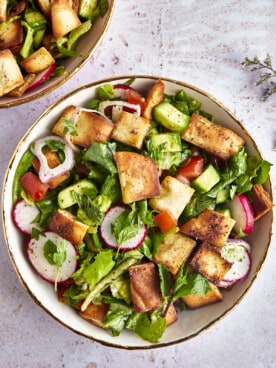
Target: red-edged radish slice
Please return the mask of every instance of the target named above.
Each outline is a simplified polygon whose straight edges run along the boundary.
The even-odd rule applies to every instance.
[[[40,213],[37,207],[34,206],[29,204],[22,199],[21,199],[14,205],[12,213],[13,220],[18,229],[27,234],[31,234],[32,230],[32,228],[35,228],[40,229],[39,225],[34,222],[37,217]]]
[[[107,246],[114,249],[126,250],[130,250],[138,248],[141,245],[145,238],[147,233],[145,225],[141,226],[138,231],[137,235],[132,238],[125,241],[119,247],[115,237],[112,232],[112,225],[121,214],[123,212],[128,210],[126,206],[114,206],[109,209],[106,214],[100,227],[100,234],[102,239]]]
[[[229,202],[229,207],[231,211],[232,217],[236,222],[234,226],[234,230],[238,233],[242,231],[247,235],[253,230],[254,224],[254,213],[250,202],[246,195],[242,194],[236,194],[234,198],[234,199]]]
[[[38,239],[32,238],[29,240],[27,248],[27,254],[31,264],[40,276],[45,280],[51,283],[57,282],[58,284],[68,280],[72,273],[76,271],[77,265],[77,251],[75,247],[68,241],[64,239],[55,233],[50,231],[48,231],[40,235]],[[57,246],[65,241],[66,247],[66,257],[64,261],[60,267],[57,274],[57,266],[50,264],[44,255],[44,244],[49,240],[54,242]]]
[[[231,253],[231,248],[235,248],[234,249],[240,246],[245,248],[249,253],[251,252],[251,248],[250,244],[243,239],[241,238],[228,238],[222,249],[228,249]]]
[[[222,281],[218,286],[221,287],[227,287],[231,286],[234,282],[240,281],[246,278],[251,269],[251,265],[250,246],[246,242],[240,241],[233,241],[231,240],[222,247],[221,252],[222,257],[233,264],[228,272],[227,272]]]
[[[221,288],[227,288],[231,286],[236,282],[234,281],[229,281],[221,280],[217,286]]]
[[[54,72],[56,68],[56,64],[53,64],[50,66],[45,70],[39,73],[38,74],[33,82],[26,90],[26,92],[28,92],[39,86],[45,82]]]

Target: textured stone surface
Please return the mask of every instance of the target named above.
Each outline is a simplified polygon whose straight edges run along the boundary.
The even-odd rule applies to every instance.
[[[0,159],[1,165],[0,176],[1,182],[10,157],[20,138],[40,114],[58,98],[72,89],[94,80],[116,75],[138,74],[163,76],[185,81],[209,92],[230,109],[245,126],[261,149],[264,158],[271,162],[276,162],[273,148],[276,144],[276,94],[265,103],[260,102],[261,88],[253,87],[257,76],[240,66],[245,56],[252,57],[256,54],[263,59],[268,51],[276,64],[276,0],[253,1],[217,0],[188,0],[130,1],[118,0],[108,32],[93,56],[80,72],[58,90],[43,98],[23,106],[0,110],[1,118]],[[274,239],[270,247],[267,258],[257,280],[241,303],[226,317],[210,329],[190,341],[166,348],[140,351],[127,351],[108,348],[79,336],[58,324],[33,302],[19,282],[8,257],[1,228],[0,265],[0,318],[1,322],[0,345],[0,367],[12,367],[45,368],[49,367],[84,368],[164,367],[214,368],[218,367],[271,368],[276,366],[276,352],[275,348],[276,330],[275,316],[276,294],[275,277],[276,243]],[[276,167],[272,171],[273,186],[275,191]]]

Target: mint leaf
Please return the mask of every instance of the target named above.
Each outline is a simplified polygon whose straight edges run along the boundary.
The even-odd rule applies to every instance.
[[[154,314],[150,315],[147,313],[133,313],[127,322],[126,327],[134,332],[138,335],[143,339],[152,343],[157,343],[162,336],[166,328],[166,319],[162,317],[158,316]]]
[[[44,256],[47,260],[50,265],[55,265],[56,267],[55,280],[55,292],[57,289],[57,283],[60,266],[63,264],[66,259],[67,254],[66,252],[67,244],[65,240],[62,241],[57,244],[51,240],[50,239],[45,242],[45,243],[43,247],[43,252]]]
[[[105,169],[112,174],[116,174],[117,172],[117,168],[114,162],[113,155],[113,151],[114,153],[116,149],[116,145],[115,143],[103,142],[101,143],[97,142],[93,142],[90,147],[86,150],[83,156],[83,160],[86,161],[91,161],[96,163],[100,165]]]
[[[65,128],[65,135],[68,131],[69,132],[71,136],[76,136],[78,135],[74,125],[71,120],[66,118],[62,118],[62,122]]]
[[[169,272],[163,264],[159,263],[158,266],[160,281],[160,287],[161,293],[164,298],[166,298],[170,296],[170,291],[171,287],[170,282],[170,274]]]
[[[123,330],[128,319],[131,314],[132,314],[133,310],[132,308],[128,306],[121,303],[111,303],[107,314],[104,320],[103,327],[106,328],[111,329],[113,337],[114,336],[118,336],[122,330]]]
[[[182,297],[188,295],[194,294],[203,295],[212,289],[211,288],[207,279],[200,274],[196,273],[188,273],[188,269],[185,263],[181,266],[180,271],[179,271],[175,282],[172,289],[173,291],[172,302],[173,302]]]
[[[138,223],[133,223],[135,220],[134,216],[133,211],[125,210],[120,214],[112,225],[112,232],[115,237],[117,242],[119,246],[124,242],[130,239],[135,237],[138,233],[139,227]]]
[[[43,249],[44,256],[47,260],[49,264],[58,266],[59,267],[62,265],[66,258],[66,249],[67,245],[65,240],[57,244],[51,240],[50,239],[45,242]]]

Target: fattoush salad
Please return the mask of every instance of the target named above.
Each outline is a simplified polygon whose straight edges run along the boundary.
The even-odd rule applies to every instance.
[[[62,75],[66,72],[62,62],[65,58],[76,57],[84,57],[75,50],[80,37],[90,30],[98,17],[103,17],[108,10],[109,4],[107,0],[0,0],[0,97],[4,95],[15,97],[20,97],[26,92],[38,87],[50,78]]]
[[[52,284],[60,301],[72,307],[83,318],[117,336],[124,329],[129,329],[150,343],[157,343],[168,326],[176,322],[180,313],[223,301],[222,289],[228,288],[247,277],[251,266],[251,247],[247,240],[257,220],[271,210],[272,202],[263,184],[267,181],[271,164],[260,157],[247,155],[244,139],[215,121],[215,117],[201,109],[201,103],[181,89],[174,95],[166,95],[166,83],[161,80],[154,81],[145,95],[134,89],[132,79],[120,84],[104,84],[97,88],[97,94],[86,106],[70,105],[61,114],[48,135],[33,142],[22,157],[16,172],[13,185],[13,218],[16,225],[26,236],[26,254],[31,264],[41,277]]]

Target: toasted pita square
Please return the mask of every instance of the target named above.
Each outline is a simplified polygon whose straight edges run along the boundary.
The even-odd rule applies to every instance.
[[[13,54],[8,48],[4,50],[0,51],[0,96],[6,94],[12,90],[18,87],[24,83],[24,79],[20,69]]]
[[[125,204],[157,196],[160,194],[160,185],[157,167],[152,159],[149,158],[137,153],[124,151],[125,152],[115,152],[114,157],[118,170],[119,178],[122,190],[122,197]]]

